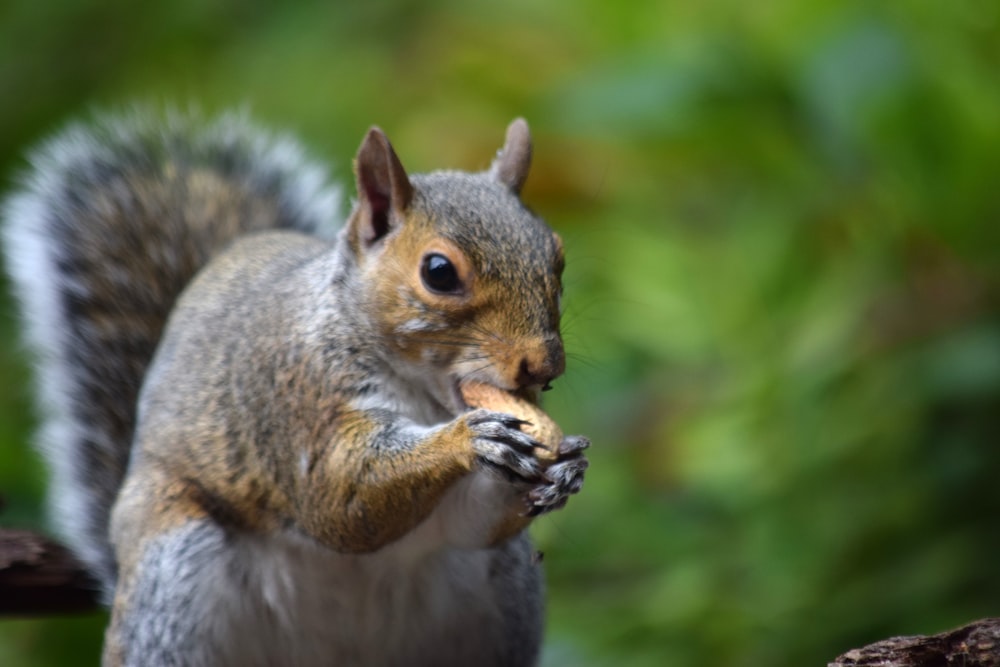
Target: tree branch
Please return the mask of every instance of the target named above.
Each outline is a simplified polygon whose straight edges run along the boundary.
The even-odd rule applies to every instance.
[[[46,615],[92,611],[99,609],[97,584],[67,548],[39,534],[22,530],[0,529],[0,615]]]
[[[851,650],[829,663],[828,667],[1000,667],[1000,618],[988,618],[975,621],[960,628],[930,636],[895,637],[877,642],[862,648]]]

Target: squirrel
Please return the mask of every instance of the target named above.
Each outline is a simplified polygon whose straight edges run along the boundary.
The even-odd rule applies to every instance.
[[[4,207],[4,248],[27,334],[38,353],[40,444],[52,467],[51,510],[68,543],[93,574],[111,611],[103,649],[103,665],[531,665],[537,661],[543,630],[543,584],[538,557],[525,530],[533,517],[561,507],[583,484],[587,438],[566,435],[546,464],[532,453],[537,444],[516,415],[465,405],[459,385],[472,379],[534,400],[565,368],[560,330],[563,250],[559,237],[519,199],[533,151],[526,121],[511,122],[502,148],[485,172],[441,171],[409,176],[382,130],[370,128],[353,161],[358,197],[338,230],[339,191],[296,141],[262,131],[242,117],[140,114],[103,116],[65,130],[34,153],[30,170]]]

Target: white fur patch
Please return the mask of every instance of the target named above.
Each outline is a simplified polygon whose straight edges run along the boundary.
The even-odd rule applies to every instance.
[[[371,555],[339,555],[295,534],[223,537],[218,530],[204,524],[197,528],[185,528],[164,536],[148,552],[154,559],[139,568],[145,578],[134,590],[141,596],[132,601],[152,618],[160,604],[173,609],[160,611],[161,625],[139,626],[138,646],[151,641],[150,655],[170,651],[169,646],[186,646],[185,664],[247,667],[277,665],[307,667],[334,664],[355,665],[450,665],[483,664],[475,657],[490,654],[488,646],[511,640],[502,636],[501,612],[489,583],[491,551],[444,550],[418,556],[401,541]],[[153,646],[163,640],[168,646]]]

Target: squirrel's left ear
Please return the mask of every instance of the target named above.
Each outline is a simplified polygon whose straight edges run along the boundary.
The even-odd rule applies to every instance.
[[[492,177],[509,188],[514,194],[519,194],[527,178],[531,160],[532,150],[530,131],[527,122],[522,118],[517,118],[508,126],[504,145],[493,162],[489,172]]]
[[[413,187],[405,170],[383,131],[377,127],[372,127],[366,135],[357,153],[354,164],[359,200],[359,212],[351,222],[359,227],[353,231],[369,247],[390,232],[393,213],[401,214],[409,207],[413,194]]]

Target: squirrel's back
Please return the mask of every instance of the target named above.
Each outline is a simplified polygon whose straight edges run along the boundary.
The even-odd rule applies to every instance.
[[[232,240],[251,231],[280,228],[331,237],[339,203],[339,191],[329,186],[323,169],[307,160],[295,142],[265,135],[236,116],[206,122],[179,115],[167,118],[137,115],[128,118],[112,117],[65,131],[36,151],[22,188],[5,202],[4,245],[8,267],[27,322],[29,342],[38,350],[43,427],[39,439],[52,468],[53,514],[65,538],[110,592],[116,573],[107,535],[108,516],[126,470],[135,423],[135,405],[144,374],[176,298],[197,271]]]

